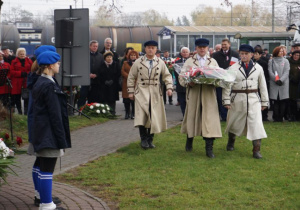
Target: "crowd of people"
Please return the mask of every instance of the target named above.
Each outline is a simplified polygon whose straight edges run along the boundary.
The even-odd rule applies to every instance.
[[[201,135],[205,143],[206,156],[214,159],[213,147],[215,139],[222,137],[221,121],[227,121],[226,131],[228,135],[227,151],[233,151],[235,142],[237,136],[245,135],[253,144],[253,157],[257,159],[263,158],[260,152],[262,138],[268,138],[264,128],[263,121],[268,121],[268,108],[273,109],[273,122],[281,122],[285,119],[291,121],[300,121],[299,103],[300,95],[300,43],[294,44],[289,54],[284,46],[277,46],[270,55],[258,45],[254,47],[247,44],[240,45],[238,51],[232,50],[230,40],[226,38],[213,49],[209,50],[209,40],[202,38],[195,40],[195,51],[191,52],[189,48],[182,47],[178,56],[171,58],[168,51],[160,52],[156,41],[151,40],[144,43],[145,52],[143,56],[131,47],[125,48],[123,59],[112,49],[112,38],[105,38],[104,43],[104,48],[98,52],[98,42],[93,39],[90,43],[90,66],[89,73],[91,82],[89,86],[81,86],[78,104],[79,109],[87,103],[99,103],[108,104],[111,108],[111,114],[116,114],[115,106],[121,90],[125,112],[124,119],[134,119],[134,126],[138,127],[141,140],[141,148],[146,149],[156,148],[153,142],[154,135],[167,129],[165,103],[173,104],[173,97],[174,85],[177,93],[177,103],[180,107],[183,117],[181,132],[186,134],[185,151],[192,151],[194,138]],[[18,48],[15,57],[10,53],[9,49],[4,49],[0,54],[0,70],[6,69],[7,77],[11,84],[7,83],[0,87],[0,100],[5,107],[17,108],[18,113],[22,115],[21,100],[24,99],[24,114],[28,115],[29,154],[37,156],[32,171],[35,190],[35,204],[42,209],[55,209],[60,200],[52,197],[52,178],[57,158],[63,155],[65,149],[71,147],[71,142],[66,97],[55,79],[55,74],[59,73],[60,57],[55,47],[45,45],[35,49],[35,59],[27,58],[25,48]],[[198,84],[183,79],[177,71],[171,70],[169,66],[165,64],[169,62],[183,64],[182,72],[186,71],[185,67],[189,66],[204,67],[218,67],[235,71],[236,77],[232,87],[221,88],[205,84]],[[11,102],[7,101],[11,95]]]
[[[115,110],[116,103],[119,99],[119,91],[122,91],[122,95],[125,112],[125,119],[134,119],[135,115],[134,101],[131,101],[128,97],[127,78],[132,65],[139,57],[142,53],[136,51],[131,47],[126,48],[122,58],[113,50],[111,37],[104,40],[104,47],[100,52],[98,48],[99,43],[95,39],[90,42],[90,86],[81,86],[79,97],[77,104],[79,109],[87,103],[95,103],[93,102],[108,104],[111,108],[111,113],[116,115]],[[300,115],[298,110],[299,88],[299,66],[300,44],[295,43],[288,54],[285,46],[279,46],[275,48],[271,54],[265,49],[258,45],[254,47],[254,52],[252,60],[263,68],[271,101],[270,106],[262,112],[263,121],[269,121],[268,116],[268,110],[273,110],[272,120],[276,122],[286,120],[293,121],[300,120]],[[11,101],[10,105],[12,109],[16,108],[19,114],[27,114],[28,108],[27,76],[31,70],[32,65],[35,58],[27,58],[25,48],[18,48],[14,57],[9,49],[3,49],[0,53],[0,57],[1,69],[8,69],[7,77],[11,82],[11,86],[7,83],[4,85],[0,86],[0,100],[5,107],[9,108],[9,93],[11,96]],[[208,48],[207,56],[215,59],[219,67],[226,69],[233,63],[240,59],[238,51],[232,50],[230,40],[226,38],[214,48]],[[163,51],[157,50],[156,57],[160,58],[165,62],[173,61],[176,63],[183,63],[189,58],[196,54],[196,51],[191,51],[186,47],[182,47],[180,52],[176,57],[171,57],[168,50]],[[176,105],[180,106],[183,116],[185,112],[186,100],[186,88],[180,85],[177,71],[170,71],[172,77],[173,85],[177,93],[177,101]],[[227,110],[222,103],[222,88],[216,88],[218,107],[221,121],[226,121],[227,117]],[[160,77],[161,88],[165,105],[167,102],[173,106],[173,96],[166,96],[166,86]],[[22,111],[21,101],[24,100],[24,111]],[[281,78],[275,81],[275,77]]]

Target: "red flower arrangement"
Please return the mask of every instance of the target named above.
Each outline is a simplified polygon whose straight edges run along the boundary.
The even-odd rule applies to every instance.
[[[21,137],[17,137],[16,140],[17,144],[20,146],[23,142]]]
[[[177,59],[166,61],[164,61],[167,67],[171,74],[174,70],[175,70],[173,64],[176,64],[174,63],[180,59],[181,58],[175,58]]]
[[[97,117],[110,118],[115,118],[115,115],[112,115],[111,112],[112,109],[107,104],[93,103],[89,103],[91,104],[87,104],[80,108],[80,112],[81,111],[85,114],[89,116]]]
[[[183,78],[186,82],[186,83],[193,82],[196,84],[208,84],[213,85],[217,87],[228,88],[230,88],[233,83],[234,83],[236,76],[236,72],[232,70],[225,70],[219,67],[213,66],[195,67],[197,66],[187,66],[183,72],[180,72],[179,76]]]

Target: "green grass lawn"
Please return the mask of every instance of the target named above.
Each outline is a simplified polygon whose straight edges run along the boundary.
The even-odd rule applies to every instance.
[[[262,141],[261,153],[264,158],[259,160],[252,158],[252,143],[243,137],[237,138],[234,152],[226,152],[227,137],[224,133],[223,138],[216,140],[214,148],[215,159],[210,159],[205,156],[204,141],[198,136],[194,141],[194,151],[187,153],[184,149],[186,136],[180,133],[180,127],[178,126],[165,132],[155,136],[154,142],[157,148],[150,150],[142,150],[138,141],[118,150],[117,152],[88,163],[55,178],[58,181],[67,182],[77,186],[105,200],[112,209],[155,209],[159,208],[166,209],[300,209],[300,123],[271,123],[264,123],[269,138]],[[224,122],[222,128],[223,132],[225,128]]]

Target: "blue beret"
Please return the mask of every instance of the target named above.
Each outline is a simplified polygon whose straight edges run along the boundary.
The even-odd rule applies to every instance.
[[[247,44],[244,44],[240,45],[239,51],[249,52],[254,53],[254,48],[251,46]]]
[[[47,51],[51,51],[56,52],[56,48],[54,46],[50,45],[43,45],[39,47],[34,51],[34,53],[36,57],[43,52]]]
[[[195,45],[198,46],[202,46],[207,47],[209,44],[209,40],[208,40],[204,38],[200,38],[195,40]]]
[[[44,51],[46,52],[42,52],[37,58],[37,61],[39,65],[46,65],[53,64],[59,61],[60,59],[60,55],[58,53],[51,51]]]
[[[148,41],[144,43],[144,47],[149,46],[158,46],[158,43],[156,41],[152,40],[151,40],[149,41]]]

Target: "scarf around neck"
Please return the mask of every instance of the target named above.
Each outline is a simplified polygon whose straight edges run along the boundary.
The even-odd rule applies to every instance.
[[[109,63],[105,61],[104,61],[107,67],[109,67],[109,65],[112,65],[113,61]]]
[[[26,66],[25,65],[25,59],[22,59],[18,58],[20,62],[22,67]]]

